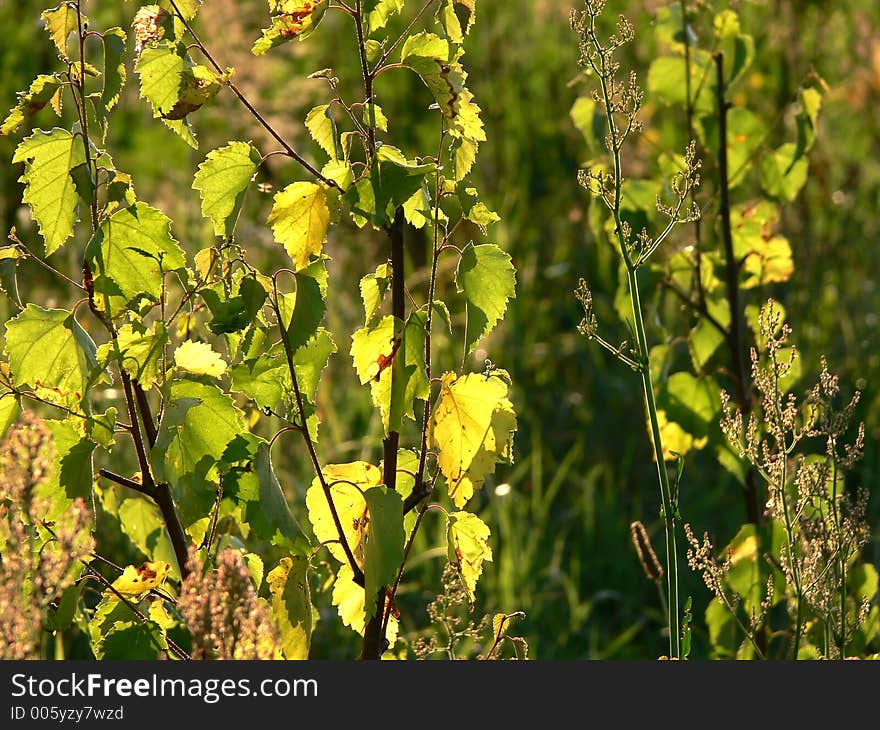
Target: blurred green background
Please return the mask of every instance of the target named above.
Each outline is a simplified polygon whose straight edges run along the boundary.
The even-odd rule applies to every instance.
[[[511,372],[519,421],[515,465],[500,470],[473,503],[493,530],[494,563],[484,569],[475,613],[523,610],[527,618],[517,626],[536,658],[645,658],[665,653],[664,618],[654,585],[645,578],[630,540],[630,522],[642,519],[660,547],[659,501],[638,378],[575,332],[583,311],[572,294],[581,275],[589,278],[599,311],[610,311],[618,280],[608,252],[594,241],[587,223],[589,199],[575,179],[587,150],[568,113],[579,93],[576,39],[567,22],[572,3],[562,0],[482,0],[464,59],[488,132],[471,179],[502,220],[489,234],[511,254],[518,271],[518,294],[502,324],[468,365],[479,369],[486,358]],[[749,77],[749,107],[765,119],[777,119],[807,71],[814,69],[829,83],[807,185],[795,202],[784,206],[780,232],[792,242],[796,274],[789,283],[750,292],[751,303],[772,294],[786,304],[810,382],[822,353],[840,374],[845,390],[864,389],[859,415],[867,424],[866,456],[851,480],[872,489],[870,562],[880,563],[878,533],[880,444],[880,245],[880,6],[860,1],[757,0],[734,3],[758,51]],[[332,66],[350,99],[360,82],[352,28],[339,14],[330,14],[313,37],[255,60],[248,51],[266,17],[264,0],[204,0],[197,27],[221,64],[236,67],[236,80],[294,147],[311,157],[316,151],[301,123],[307,111],[326,97],[321,82],[303,80],[312,71]],[[211,230],[201,218],[191,176],[207,152],[230,139],[254,139],[264,152],[274,148],[229,92],[192,117],[201,148],[194,152],[161,125],[138,98],[131,68],[128,89],[113,120],[109,147],[119,168],[133,174],[138,195],[174,219],[174,234],[191,253],[211,244]],[[364,391],[355,392],[346,339],[361,313],[356,281],[384,257],[382,236],[338,226],[328,246],[337,298],[330,302],[329,322],[340,346],[325,380],[321,457],[327,462],[378,457],[374,447],[379,429]],[[56,61],[38,18],[44,2],[20,0],[0,3],[0,107],[12,107],[16,92]],[[681,489],[682,516],[699,532],[708,530],[722,546],[746,518],[740,488],[709,456],[690,457]],[[412,74],[385,74],[377,94],[391,122],[391,137],[409,153],[428,154],[437,143],[429,96]],[[427,624],[424,606],[439,589],[441,527],[429,521],[401,594],[404,631]],[[251,194],[237,236],[264,271],[282,261],[265,222],[272,195]],[[651,15],[662,2],[612,2],[608,14],[625,13],[635,25],[636,40],[625,53],[642,81],[657,50]],[[20,203],[19,168],[0,164],[0,225],[33,244],[38,237]],[[645,116],[652,146],[678,151],[685,144],[685,119],[676,109],[662,114],[647,100]],[[304,453],[291,443],[274,457],[296,512],[302,513],[304,492],[311,478]],[[356,638],[329,613],[316,630],[314,656],[352,656]],[[68,297],[37,269],[29,266],[19,280],[23,295],[33,301],[66,301]],[[138,2],[88,2],[96,27],[129,26]],[[695,600],[695,655],[706,654],[702,610],[709,598],[699,578],[685,568],[683,592]],[[299,170],[276,159],[259,181],[279,186],[303,177]],[[410,234],[412,285],[424,280],[418,235]],[[657,150],[635,145],[629,165],[652,164]],[[0,159],[9,161],[17,140],[0,137]],[[441,351],[438,366],[454,367],[459,354]],[[76,271],[76,244],[67,244],[69,270]],[[34,118],[34,127],[54,124],[50,111]],[[709,206],[703,224],[713,226],[717,210]],[[110,545],[117,537],[107,525],[102,537]],[[443,296],[454,297],[447,270]],[[11,313],[4,299],[0,318]]]

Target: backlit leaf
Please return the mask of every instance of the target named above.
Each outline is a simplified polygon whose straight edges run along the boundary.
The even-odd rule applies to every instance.
[[[358,564],[364,566],[364,545],[369,518],[368,507],[363,492],[382,483],[382,475],[378,467],[362,461],[324,466],[322,472],[327,483],[347,542]],[[348,560],[339,541],[340,537],[324,492],[316,476],[306,494],[306,504],[314,533],[318,542],[325,543],[333,556],[343,564]]]
[[[471,498],[475,489],[481,487],[486,476],[493,471],[497,462],[511,460],[511,434],[516,428],[516,418],[511,404],[507,397],[508,387],[506,374],[502,371],[493,371],[487,374],[472,373],[459,377],[448,371],[441,378],[441,392],[430,421],[430,442],[438,451],[438,463],[447,483],[450,496],[459,509]]]
[[[268,575],[267,580],[271,596],[272,613],[279,627],[281,635],[284,658],[290,660],[301,660],[308,659],[312,630],[312,607],[307,573],[309,565],[305,557],[284,557]]]
[[[69,36],[78,30],[78,22],[76,4],[69,2],[63,2],[51,10],[46,10],[40,15],[45,27],[63,59],[67,59],[71,57],[68,41]],[[88,19],[82,15],[83,28],[88,27]]]
[[[25,310],[5,324],[5,349],[16,387],[32,387],[40,396],[53,403],[75,408],[84,398],[97,364],[95,344],[70,311],[57,309],[45,309],[29,303]]]
[[[380,588],[392,585],[403,559],[405,536],[403,522],[403,502],[399,492],[390,490],[386,487],[374,487],[364,491],[364,497],[368,506],[369,516],[364,558],[365,590],[367,598],[365,602],[367,607],[366,616],[367,621],[374,615],[376,607],[376,597]]]
[[[297,182],[291,184],[275,195],[273,207],[268,218],[276,240],[284,245],[297,270],[307,267],[310,262],[311,256],[320,254],[327,237],[327,232],[330,224],[337,214],[338,204],[338,196],[320,184],[305,182]]]
[[[515,271],[509,255],[493,244],[476,245],[470,244],[463,251],[456,274],[456,285],[459,292],[464,293],[467,300],[466,352],[471,352],[479,341],[489,333],[504,315],[508,301],[515,296]]]
[[[180,369],[196,375],[205,375],[215,378],[222,376],[226,372],[227,366],[221,355],[212,349],[208,343],[198,342],[187,340],[176,348],[174,356],[176,366]]]
[[[163,274],[185,269],[185,259],[179,245],[170,232],[170,221],[163,213],[141,202],[117,211],[104,221],[88,245],[85,254],[93,269],[96,304],[112,317],[128,307],[137,307],[144,303],[157,303],[162,294]]]
[[[327,0],[268,0],[272,23],[270,28],[262,30],[262,35],[254,44],[251,52],[255,55],[262,55],[269,50],[293,39],[304,40],[311,34],[320,22],[327,7]]]
[[[48,132],[37,130],[19,144],[12,159],[13,163],[26,162],[25,171],[19,181],[25,184],[24,201],[30,206],[45,242],[46,255],[50,255],[64,244],[72,234],[76,219],[76,208],[78,196],[71,174],[72,170],[85,162],[85,155],[82,140],[64,129],[56,128]]]
[[[461,511],[450,513],[447,528],[447,553],[450,564],[454,566],[459,573],[466,587],[470,600],[474,600],[477,581],[482,573],[484,562],[493,560],[491,548],[488,543],[491,529],[478,517],[472,513]]]
[[[222,147],[211,151],[199,167],[194,179],[193,188],[199,191],[202,203],[202,214],[213,221],[215,235],[228,239],[232,236],[247,189],[261,162],[261,157],[258,151],[249,143],[233,141]]]
[[[26,92],[17,92],[18,100],[17,104],[12,108],[0,127],[0,135],[8,135],[13,133],[25,122],[27,117],[37,112],[45,106],[61,87],[62,81],[56,75],[48,74],[41,74],[36,77]]]
[[[169,341],[168,335],[162,322],[158,320],[150,330],[141,325],[126,324],[119,328],[117,335],[118,355],[111,341],[98,348],[97,357],[102,367],[106,367],[112,361],[118,359],[122,366],[143,388],[148,389],[159,381],[161,374],[162,358],[164,347]]]
[[[171,566],[166,562],[145,562],[139,568],[132,565],[126,566],[122,574],[112,582],[113,588],[118,592],[126,596],[139,596],[153,589],[161,587],[171,570]]]
[[[331,160],[337,160],[341,152],[338,141],[336,126],[330,105],[326,104],[313,108],[307,115],[305,124],[310,134],[317,144],[330,156]]]
[[[332,594],[332,604],[337,607],[340,617],[345,625],[350,627],[360,635],[364,634],[366,621],[365,614],[365,590],[354,582],[352,568],[347,564],[342,564],[337,571]],[[392,614],[389,618],[386,638],[392,646],[397,639],[399,628],[398,619]]]

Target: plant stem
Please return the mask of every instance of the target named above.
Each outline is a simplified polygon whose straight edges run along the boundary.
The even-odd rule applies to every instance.
[[[680,658],[680,622],[678,588],[678,565],[676,523],[678,505],[674,504],[664,457],[655,395],[651,374],[649,350],[640,300],[637,263],[633,260],[625,233],[626,228],[621,216],[621,206],[623,175],[620,151],[624,139],[618,132],[609,81],[614,73],[607,65],[607,51],[601,47],[595,29],[595,16],[590,16],[590,35],[600,62],[593,65],[600,83],[609,135],[609,147],[613,160],[614,192],[612,210],[619,249],[627,269],[630,301],[637,339],[640,364],[640,371],[647,413],[649,418],[661,497],[665,536],[667,591],[667,622],[670,658]]]
[[[735,257],[733,243],[729,186],[729,172],[727,150],[727,113],[730,107],[725,97],[724,70],[724,55],[720,52],[715,54],[717,81],[717,105],[719,128],[719,147],[718,151],[721,225],[725,260],[725,278],[730,318],[726,339],[730,353],[736,402],[745,419],[751,411],[751,400],[746,385],[746,370],[744,357],[743,320],[739,283],[739,264]],[[762,512],[754,470],[749,468],[745,482],[746,511],[748,521],[757,526],[761,525]]]

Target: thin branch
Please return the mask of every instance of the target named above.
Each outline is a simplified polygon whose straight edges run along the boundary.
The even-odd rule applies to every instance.
[[[271,303],[275,313],[290,375],[299,416],[303,427],[301,431],[305,443],[314,469],[328,504],[329,509],[339,536],[341,545],[352,570],[354,582],[363,587],[365,583],[363,571],[358,564],[349,545],[329,486],[324,476],[311,435],[308,429],[303,399],[294,364],[294,355],[278,302],[277,275],[290,270],[280,269],[273,277],[273,295]]]
[[[155,500],[155,492],[142,484],[131,479],[124,477],[104,468],[98,470],[99,476],[103,477],[110,481],[125,487]]]
[[[293,149],[252,104],[238,87],[232,81],[228,81],[227,85],[245,107],[257,121],[285,150],[288,156],[292,158],[316,178],[326,185],[337,189],[341,187],[334,181],[326,177]],[[170,0],[170,4],[186,29],[192,37],[201,52],[218,73],[223,74],[224,70],[198,36],[179,8],[175,0]]]

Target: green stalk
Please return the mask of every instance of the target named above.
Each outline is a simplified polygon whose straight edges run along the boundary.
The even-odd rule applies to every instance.
[[[680,658],[680,624],[678,586],[678,564],[676,526],[677,507],[673,502],[671,489],[664,459],[656,399],[651,375],[649,351],[640,299],[637,265],[630,252],[620,211],[623,179],[620,149],[623,139],[619,139],[608,80],[610,74],[605,62],[605,55],[600,52],[601,64],[596,70],[600,81],[609,133],[613,160],[614,188],[613,214],[618,245],[627,269],[630,300],[638,347],[639,367],[650,425],[661,495],[665,534],[667,593],[667,623],[669,634],[669,650],[671,658]],[[591,27],[593,41],[598,45],[594,31]]]

